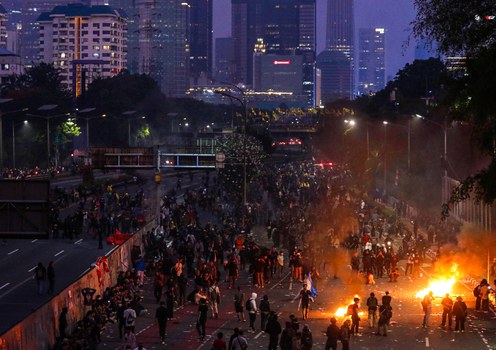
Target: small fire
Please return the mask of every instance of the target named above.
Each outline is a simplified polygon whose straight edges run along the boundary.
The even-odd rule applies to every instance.
[[[426,295],[432,290],[434,297],[444,297],[446,293],[451,293],[452,288],[455,283],[457,278],[459,275],[458,268],[458,264],[453,263],[450,269],[450,273],[451,277],[445,277],[434,280],[430,282],[428,287],[420,291],[416,294],[416,298],[422,298]]]
[[[353,304],[354,304],[354,300],[352,299],[347,305],[343,307],[339,307],[334,314],[335,317],[341,318],[349,316],[347,313],[347,311],[348,305]],[[364,312],[358,312],[359,316],[363,316],[364,314]],[[358,294],[357,296],[356,294],[354,298],[359,298]]]

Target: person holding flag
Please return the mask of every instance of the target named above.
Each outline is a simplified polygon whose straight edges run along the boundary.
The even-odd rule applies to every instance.
[[[313,296],[310,285],[306,281],[303,285],[303,287],[300,291],[299,296],[300,299],[298,309],[299,311],[301,307],[303,320],[308,319],[309,307],[309,305],[310,301],[314,302]]]

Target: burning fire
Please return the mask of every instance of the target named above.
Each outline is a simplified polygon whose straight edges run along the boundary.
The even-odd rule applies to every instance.
[[[450,269],[450,273],[451,277],[445,277],[431,281],[430,282],[428,287],[420,291],[416,294],[416,298],[422,298],[426,295],[432,290],[434,297],[444,297],[446,293],[451,293],[452,288],[455,283],[458,276],[459,276],[458,265],[459,264],[453,263]]]
[[[347,313],[347,311],[348,305],[353,304],[354,304],[354,300],[352,299],[350,303],[343,307],[339,307],[334,314],[335,317],[341,318],[349,316]],[[358,316],[363,316],[365,314],[362,311],[358,313],[360,315]],[[357,296],[356,294],[354,298],[359,298],[358,294]]]

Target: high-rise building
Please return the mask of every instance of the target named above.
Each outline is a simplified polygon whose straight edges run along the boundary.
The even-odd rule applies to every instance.
[[[190,8],[189,40],[190,54],[190,69],[191,85],[206,85],[206,79],[211,77],[212,73],[212,56],[213,40],[212,33],[213,13],[212,8],[213,0],[189,0]]]
[[[252,86],[254,82],[253,75],[255,70],[253,62],[263,62],[258,58],[254,60],[254,53],[258,56],[265,54],[270,55],[302,55],[302,92],[308,96],[308,105],[313,106],[314,102],[316,31],[316,9],[315,0],[232,0],[232,27],[234,58],[234,82]]]
[[[0,4],[0,48],[6,48],[7,44],[7,12],[4,7]]]
[[[90,82],[97,77],[106,78],[119,74],[126,67],[125,45],[126,47],[124,13],[107,6],[86,6],[82,4],[71,4],[63,6],[57,6],[49,12],[42,13],[37,20],[39,24],[39,53],[40,61],[53,64],[60,69],[63,84],[77,95],[81,94]]]
[[[228,37],[226,38],[216,38],[215,45],[215,69],[214,80],[221,82],[227,82],[232,83],[232,74],[233,54],[232,37]]]
[[[54,7],[68,4],[76,1],[66,0],[23,0],[21,14],[20,36],[19,40],[20,46],[19,51],[24,64],[28,66],[33,64],[39,62],[39,23],[36,21],[42,12],[50,12]],[[90,0],[82,0],[77,2],[79,2],[89,6]]]
[[[350,78],[344,79],[350,82],[351,86],[340,91],[350,91],[350,96],[342,96],[339,98],[352,98],[354,93],[354,31],[354,0],[328,0],[327,13],[327,26],[326,49],[332,51],[343,53],[348,60],[350,60],[349,71]],[[344,67],[340,61],[330,60],[334,62],[339,62],[340,66],[335,68],[342,73],[344,73],[342,70]],[[325,85],[326,74],[322,72],[323,86]]]
[[[123,9],[128,16],[128,70],[133,73],[149,75],[158,83],[163,93],[169,96],[183,96],[188,88],[189,84],[190,53],[189,42],[190,5],[187,1],[167,0],[109,0],[111,6]]]
[[[359,94],[368,94],[377,92],[385,87],[385,28],[361,28],[359,31],[359,38],[358,47],[359,51],[358,64],[358,90]]]
[[[317,67],[320,71],[320,75],[321,81],[320,90],[321,104],[324,105],[329,102],[333,102],[340,99],[349,99],[352,94],[352,75],[350,74],[351,66],[351,62],[344,52],[329,50],[325,50],[317,56]]]

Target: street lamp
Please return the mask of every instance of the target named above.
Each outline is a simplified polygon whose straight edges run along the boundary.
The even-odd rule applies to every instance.
[[[12,121],[12,161],[13,169],[17,168],[16,167],[16,156],[15,137],[15,127],[21,125],[25,125],[29,123],[27,122],[29,121],[25,120],[21,123],[15,123],[15,121]]]
[[[100,118],[100,116],[86,117],[80,116],[80,114],[88,113],[94,111],[96,108],[91,107],[80,110],[76,109],[76,119],[82,119],[86,121],[86,127],[85,125],[86,133],[86,147],[89,152],[90,141],[89,143],[89,136],[90,132],[89,127],[89,120],[93,119]]]
[[[131,118],[130,116],[135,114],[138,112],[134,110],[129,110],[131,111],[126,111],[121,114],[127,116],[128,128],[128,147],[131,147]]]

